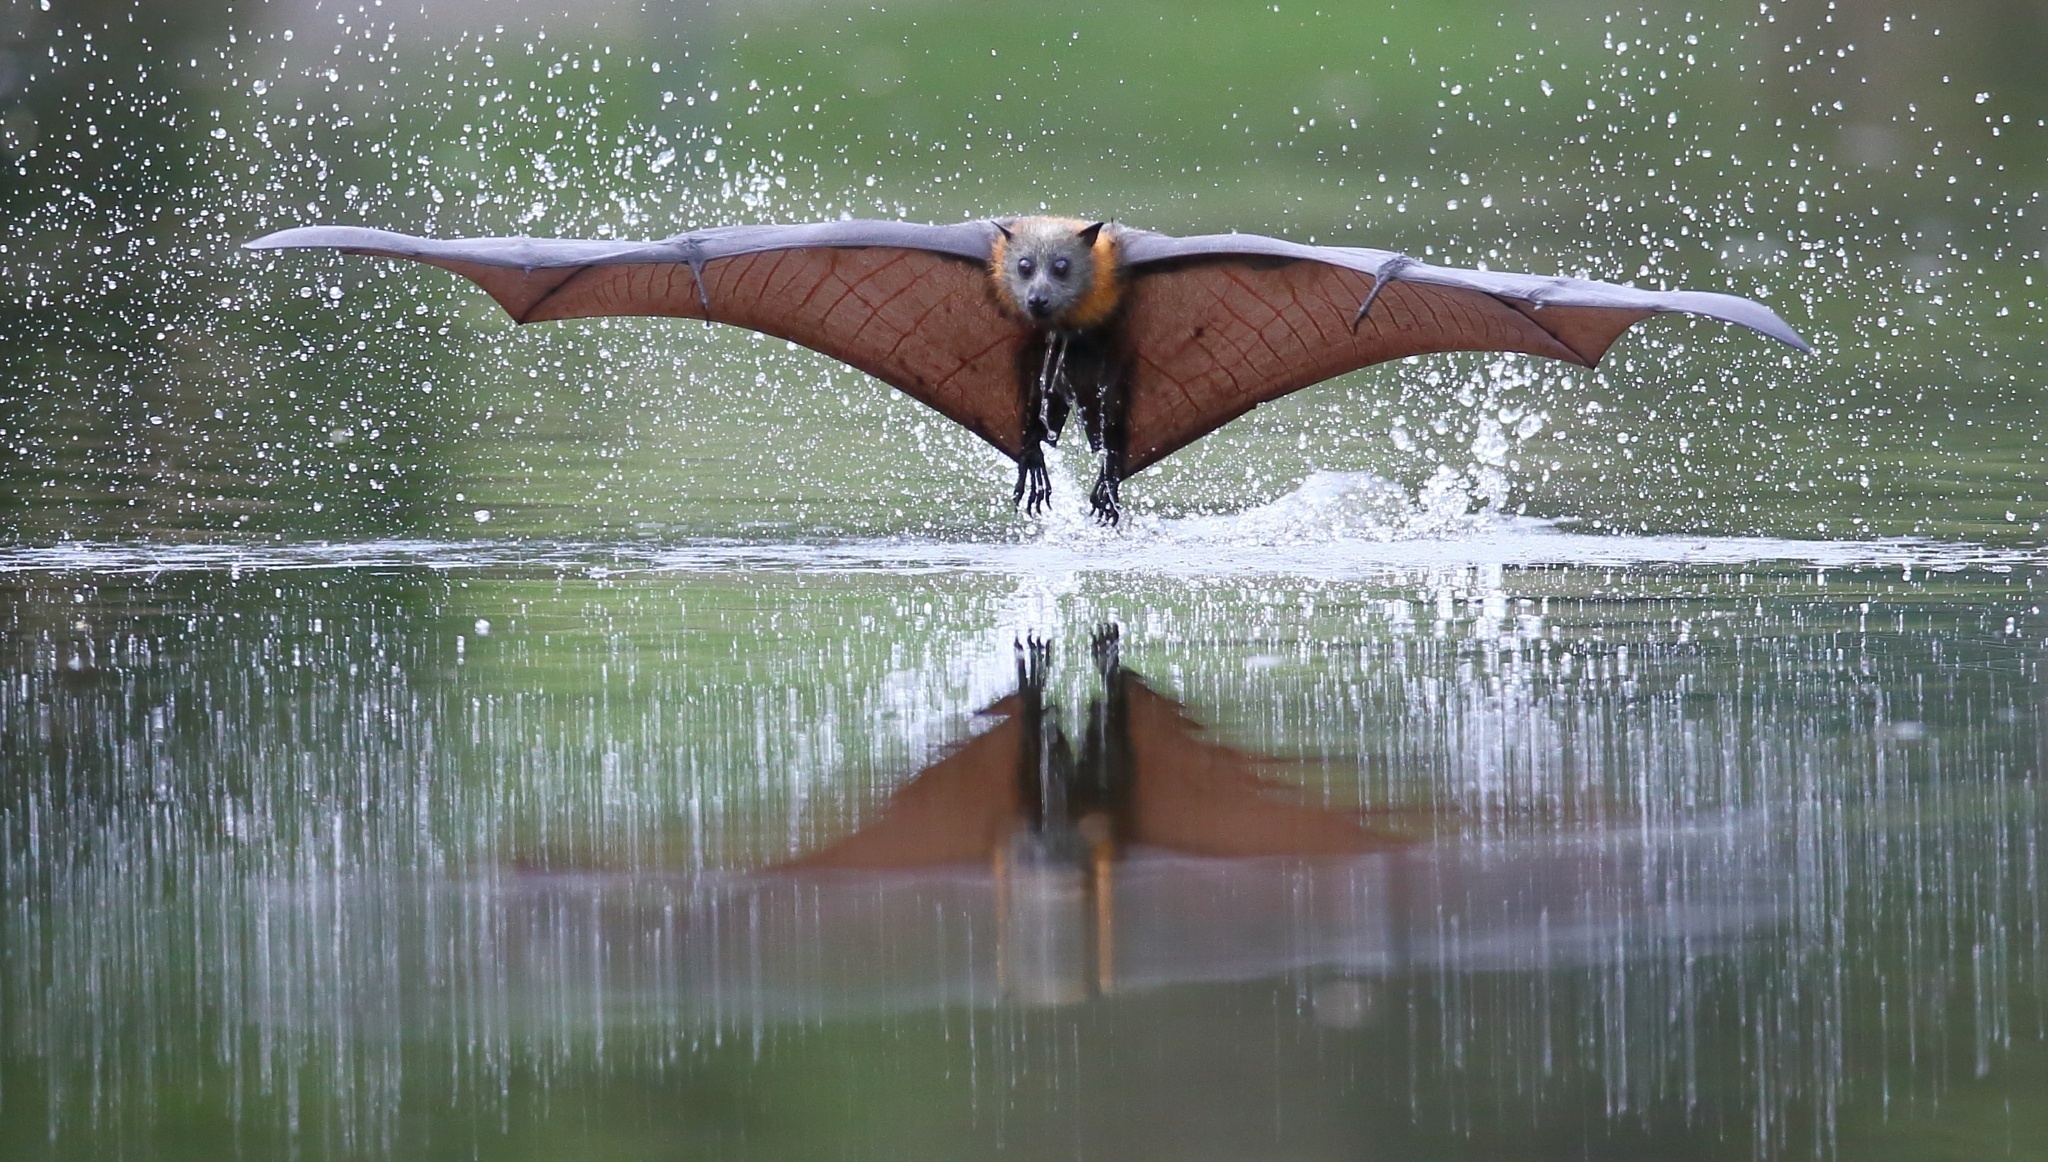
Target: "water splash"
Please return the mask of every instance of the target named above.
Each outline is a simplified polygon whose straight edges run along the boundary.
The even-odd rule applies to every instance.
[[[1494,533],[1542,530],[1550,523],[1503,516],[1498,510],[1498,479],[1441,466],[1416,494],[1370,473],[1319,471],[1311,474],[1294,490],[1273,501],[1237,514],[1142,522],[1136,534],[1186,545],[1191,551],[1205,544],[1282,546],[1350,542],[1481,540]]]

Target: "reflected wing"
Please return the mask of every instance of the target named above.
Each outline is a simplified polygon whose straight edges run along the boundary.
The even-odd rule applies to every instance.
[[[1576,279],[1494,273],[1430,266],[1388,251],[1311,246],[1255,235],[1219,235],[1179,238],[1133,231],[1125,236],[1125,262],[1132,279],[1128,324],[1135,369],[1129,426],[1127,472],[1135,473],[1261,403],[1370,364],[1423,353],[1455,351],[1518,351],[1592,366],[1628,327],[1657,313],[1688,313],[1734,322],[1806,351],[1806,343],[1767,306],[1737,296],[1700,292],[1660,292]],[[1376,288],[1380,291],[1362,321],[1357,313]]]
[[[1350,854],[1407,847],[1415,841],[1396,833],[1370,829],[1356,812],[1333,811],[1290,801],[1287,786],[1268,777],[1288,765],[1283,760],[1243,752],[1213,741],[1180,704],[1152,690],[1127,670],[1117,679],[1124,683],[1132,766],[1131,842],[1193,855],[1229,858]]]
[[[903,391],[966,427],[1014,459],[1021,453],[1022,415],[1015,366],[1027,330],[1004,315],[992,298],[985,269],[995,228],[986,222],[933,225],[880,221],[849,221],[789,226],[736,226],[697,231],[654,243],[503,238],[435,240],[355,227],[307,227],[278,232],[247,244],[250,249],[324,248],[410,259],[456,272],[479,284],[519,322],[629,315],[708,319],[784,338],[840,360]]]
[[[881,817],[824,848],[772,870],[849,869],[897,869],[956,864],[986,864],[1019,813],[1019,768],[1023,729],[1019,714],[1022,699],[1013,694],[983,712],[1002,721],[915,775],[891,795]]]

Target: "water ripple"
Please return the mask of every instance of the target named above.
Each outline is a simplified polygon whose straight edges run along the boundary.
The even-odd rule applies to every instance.
[[[0,549],[0,574],[56,572],[129,575],[173,572],[415,568],[488,571],[699,572],[759,569],[819,572],[963,572],[1020,576],[1088,574],[1208,577],[1279,575],[1315,578],[1368,578],[1420,569],[1466,566],[1570,566],[1636,568],[1778,564],[1824,569],[1875,568],[1944,572],[1984,569],[1996,572],[2042,561],[2040,551],[1913,538],[1838,540],[1672,534],[1632,535],[1574,531],[1572,522],[1464,510],[1457,498],[1410,497],[1399,487],[1365,474],[1320,472],[1283,497],[1240,513],[1177,518],[1135,517],[1122,529],[1099,529],[1072,513],[1059,513],[1013,540],[949,540],[911,537],[763,540],[725,538],[666,541],[429,540],[409,539],[309,543],[84,541]]]

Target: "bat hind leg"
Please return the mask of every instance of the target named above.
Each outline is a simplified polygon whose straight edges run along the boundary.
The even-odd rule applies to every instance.
[[[1098,524],[1115,527],[1121,520],[1120,487],[1124,477],[1128,437],[1130,371],[1127,363],[1117,358],[1114,347],[1104,346],[1091,351],[1089,384],[1078,400],[1091,447],[1103,453],[1100,471],[1091,493],[1091,509]]]
[[[1044,447],[1056,446],[1072,405],[1072,389],[1066,376],[1067,341],[1061,336],[1041,335],[1037,344],[1024,347],[1019,353],[1017,368],[1023,420],[1021,435],[1022,454],[1017,458],[1018,472],[1013,494],[1013,504],[1021,505],[1028,514],[1037,515],[1048,507],[1051,496],[1051,485],[1044,459]]]

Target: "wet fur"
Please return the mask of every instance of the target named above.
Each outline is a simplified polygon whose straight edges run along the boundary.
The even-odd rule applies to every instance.
[[[1113,325],[1075,333],[1039,332],[1020,350],[1016,367],[1024,402],[1024,458],[1020,460],[1016,499],[1036,514],[1051,496],[1041,448],[1057,445],[1070,414],[1078,410],[1091,450],[1102,452],[1103,462],[1090,498],[1093,512],[1102,523],[1115,524],[1120,518],[1120,487],[1125,459],[1131,366],[1120,334]],[[1053,375],[1044,374],[1048,366],[1059,369]]]

